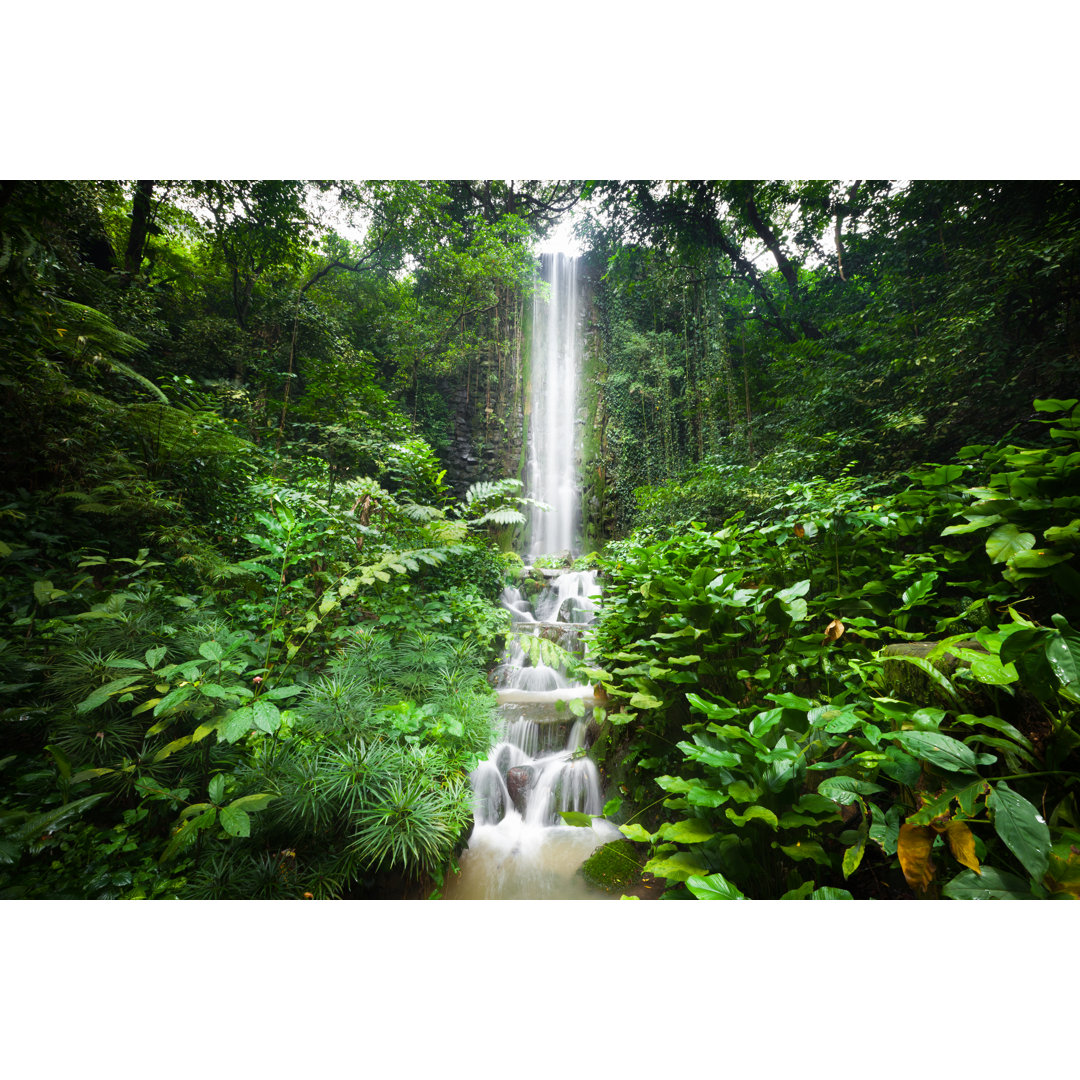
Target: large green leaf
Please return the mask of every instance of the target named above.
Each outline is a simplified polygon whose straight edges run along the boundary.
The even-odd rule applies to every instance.
[[[248,813],[258,812],[266,808],[269,803],[277,797],[273,794],[269,793],[258,793],[240,797],[234,800],[230,805],[231,807],[243,810]]]
[[[1051,842],[1049,828],[1036,807],[1017,793],[1011,790],[1003,780],[994,784],[986,801],[991,811],[995,830],[1008,847],[1024,866],[1035,881],[1040,881],[1048,867]]]
[[[1034,546],[1036,538],[1033,534],[1020,531],[1014,524],[1005,524],[995,529],[986,540],[985,544],[986,552],[993,563],[1007,562],[1011,557]]]
[[[819,842],[815,841],[804,842],[800,841],[790,845],[778,845],[779,849],[795,861],[801,861],[809,859],[825,867],[831,867],[832,861]]]
[[[740,760],[737,754],[727,751],[718,750],[710,747],[695,745],[681,740],[676,746],[688,757],[708,765],[723,768],[738,765]]]
[[[636,823],[617,826],[627,839],[636,842],[651,842],[652,836],[644,827]]]
[[[818,786],[818,793],[842,805],[855,803],[861,796],[884,792],[885,788],[873,782],[845,776],[837,776],[822,781]]]
[[[231,711],[226,715],[217,728],[219,741],[230,743],[234,742],[241,737],[251,731],[254,723],[254,714],[251,707],[245,707]]]
[[[993,755],[977,755],[970,747],[956,739],[938,732],[918,731],[893,732],[890,738],[901,742],[904,748],[911,754],[948,771],[975,774],[980,764],[992,764],[997,758]]]
[[[955,900],[1029,900],[1035,898],[1029,889],[1028,884],[1017,876],[983,865],[981,874],[969,869],[962,872],[947,883],[942,890],[943,897]]]
[[[592,818],[587,814],[574,811],[560,811],[560,816],[565,824],[569,826],[580,827],[590,827],[592,824]]]
[[[683,881],[692,876],[701,874],[706,868],[699,856],[692,852],[679,852],[665,857],[659,857],[649,860],[643,869],[648,872],[660,877],[664,877],[670,880]]]
[[[258,729],[272,735],[278,730],[281,724],[281,714],[277,707],[270,701],[260,698],[251,707],[254,725]]]
[[[746,899],[745,895],[735,886],[719,873],[714,873],[705,877],[697,875],[692,875],[686,879],[686,887],[698,900],[735,900]]]
[[[663,840],[687,844],[702,843],[712,838],[715,834],[705,821],[697,818],[689,818],[663,826],[657,836]]]
[[[221,645],[216,641],[207,641],[199,644],[199,652],[205,658],[212,661],[220,661],[224,655],[224,651]]]
[[[118,694],[141,679],[141,675],[132,675],[113,680],[94,691],[85,699],[76,706],[76,712],[86,712],[91,711],[104,703],[111,697]]]
[[[1047,659],[1054,674],[1065,687],[1080,683],[1080,634],[1058,613],[1052,617],[1059,634],[1047,642],[1045,649]]]
[[[767,808],[759,805],[752,805],[742,814],[738,814],[730,807],[725,809],[725,815],[736,825],[741,827],[751,820],[760,820],[773,829],[778,828],[778,819],[775,813]]]
[[[228,835],[243,837],[250,836],[250,818],[247,812],[235,805],[220,807],[219,820],[222,827]]]

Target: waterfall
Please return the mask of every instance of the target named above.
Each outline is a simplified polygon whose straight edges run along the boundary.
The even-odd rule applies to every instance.
[[[511,614],[512,628],[505,654],[495,673],[501,720],[497,743],[471,776],[474,795],[474,826],[460,864],[460,875],[447,883],[447,899],[610,899],[587,886],[575,872],[594,849],[621,835],[615,825],[597,816],[589,828],[564,825],[560,811],[602,815],[603,795],[597,766],[585,754],[593,695],[592,686],[574,680],[567,672],[566,655],[584,657],[586,628],[595,619],[598,588],[595,572],[529,568],[516,585],[505,588],[501,603]],[[534,302],[531,414],[528,466],[529,495],[549,505],[552,510],[532,512],[530,555],[577,552],[579,494],[577,416],[580,352],[578,342],[576,261],[562,255],[544,255],[542,269],[551,294]]]
[[[530,520],[531,556],[576,551],[580,497],[576,461],[578,448],[577,423],[580,352],[577,294],[577,260],[561,254],[542,255],[542,278],[550,286],[546,300],[540,288],[534,293],[533,310],[528,477],[528,495],[551,507],[549,512],[534,508]]]

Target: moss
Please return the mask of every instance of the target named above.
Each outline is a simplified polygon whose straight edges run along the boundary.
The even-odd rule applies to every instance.
[[[579,872],[589,885],[608,892],[624,892],[640,884],[643,863],[640,862],[632,844],[626,840],[617,840],[604,845],[592,854],[582,865]]]

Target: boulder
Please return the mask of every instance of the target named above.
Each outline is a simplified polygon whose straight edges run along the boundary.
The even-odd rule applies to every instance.
[[[524,816],[527,798],[527,794],[533,783],[535,771],[532,766],[517,766],[508,770],[506,777],[507,789],[515,808],[518,812]]]

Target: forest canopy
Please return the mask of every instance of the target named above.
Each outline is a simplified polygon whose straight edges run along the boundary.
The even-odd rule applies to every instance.
[[[587,549],[607,582],[594,682],[627,708],[605,713],[611,767],[633,759],[633,804],[662,803],[668,819],[639,823],[658,873],[680,897],[734,889],[762,898],[806,891],[794,837],[764,832],[786,819],[821,851],[815,888],[912,889],[990,855],[1000,892],[1076,895],[1076,688],[1076,403],[1080,350],[1080,185],[1063,181],[308,180],[3,181],[0,185],[0,383],[4,400],[0,510],[0,896],[13,897],[363,898],[435,893],[469,831],[469,772],[487,753],[496,721],[489,679],[510,625],[498,593],[521,567],[532,306],[545,237],[573,214],[585,287],[589,374],[580,479]],[[974,636],[993,662],[965,657],[979,686],[945,686],[923,666],[939,697],[904,713],[901,689],[857,674],[886,645]],[[806,772],[783,773],[798,725],[824,709],[815,751],[835,807],[806,799]],[[947,814],[980,841],[917,834],[937,847],[914,868],[900,829],[932,829]],[[938,732],[962,768],[906,734],[889,750],[880,731]],[[681,843],[677,817],[709,822],[710,840]]]

